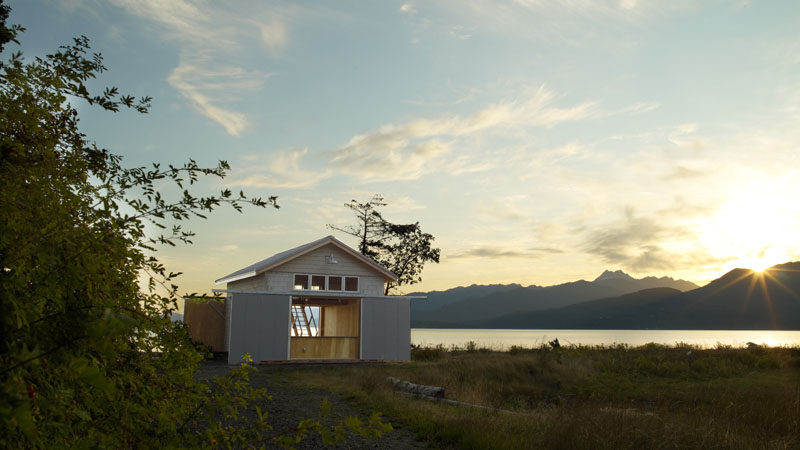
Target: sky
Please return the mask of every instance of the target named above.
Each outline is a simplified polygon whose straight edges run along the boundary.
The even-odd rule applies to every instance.
[[[758,268],[800,259],[800,125],[800,4],[796,1],[703,1],[589,0],[302,2],[179,0],[11,0],[11,22],[26,26],[19,49],[28,57],[49,53],[78,35],[87,35],[108,68],[92,86],[117,86],[123,92],[154,97],[149,114],[103,112],[79,103],[82,130],[99,145],[123,156],[126,165],[180,164],[191,158],[206,166],[224,158],[233,167],[226,179],[199,183],[198,193],[211,193],[227,187],[257,196],[278,195],[279,210],[247,208],[242,215],[227,208],[189,226],[196,234],[193,245],[160,249],[159,256],[169,270],[184,272],[179,282],[186,292],[209,292],[214,280],[268,256],[333,233],[326,224],[347,225],[354,219],[343,203],[382,194],[388,203],[383,216],[395,223],[418,222],[441,249],[441,262],[425,266],[422,283],[405,290],[442,290],[461,285],[503,283],[547,285],[597,277],[604,269],[622,270],[634,276],[671,276],[703,284],[736,267]]]

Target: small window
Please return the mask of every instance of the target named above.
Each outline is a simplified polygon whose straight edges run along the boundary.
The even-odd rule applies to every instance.
[[[342,277],[338,276],[332,276],[328,277],[328,290],[333,291],[341,291],[342,289]]]
[[[312,275],[311,278],[311,289],[314,290],[326,290],[326,288],[325,284],[326,278],[324,275]]]
[[[345,291],[356,292],[358,291],[358,278],[356,277],[345,277]]]
[[[308,289],[308,276],[306,275],[295,275],[294,278],[294,289],[297,290],[304,290]]]

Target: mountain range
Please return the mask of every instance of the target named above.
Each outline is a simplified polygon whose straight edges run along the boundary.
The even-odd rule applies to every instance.
[[[597,329],[800,329],[800,262],[777,265],[761,273],[746,269],[735,269],[701,288],[691,282],[664,277],[635,279],[621,271],[606,271],[592,282],[582,280],[550,287],[510,285],[471,286],[427,293],[428,300],[412,301],[412,327],[423,328]]]

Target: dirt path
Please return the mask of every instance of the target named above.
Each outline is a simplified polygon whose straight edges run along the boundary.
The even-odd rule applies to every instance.
[[[266,388],[272,400],[259,405],[262,410],[268,412],[270,422],[275,432],[293,429],[301,419],[316,417],[320,411],[320,404],[326,396],[332,404],[330,417],[331,421],[341,422],[346,416],[358,416],[363,420],[368,419],[370,412],[350,401],[345,400],[332,393],[321,390],[298,387],[285,381],[284,374],[288,371],[303,370],[302,366],[263,366],[257,366],[259,370],[251,378],[252,385],[259,388]],[[350,434],[346,442],[327,447],[333,449],[412,449],[427,448],[426,443],[417,440],[412,432],[399,427],[389,419],[395,429],[379,439],[368,439]],[[226,374],[231,367],[223,361],[205,361],[199,368],[198,377],[205,379]],[[325,447],[318,435],[310,435],[297,445],[297,449],[316,449]]]

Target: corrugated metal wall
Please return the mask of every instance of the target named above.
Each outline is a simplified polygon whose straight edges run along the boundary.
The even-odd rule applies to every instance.
[[[228,298],[231,303],[231,321],[228,329],[229,339],[229,349],[228,360],[229,364],[235,364],[241,362],[241,357],[245,352],[251,355],[255,363],[266,360],[288,360],[289,339],[290,296],[285,295],[251,294],[233,293]]]
[[[361,359],[406,360],[410,360],[410,299],[383,298],[362,298]]]

